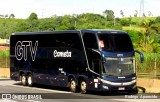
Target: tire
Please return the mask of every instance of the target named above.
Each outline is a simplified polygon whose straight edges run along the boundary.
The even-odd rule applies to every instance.
[[[132,90],[133,94],[138,94],[138,88],[134,89],[133,92]]]
[[[129,90],[129,93],[134,95],[137,94],[138,94],[138,89],[136,87],[135,89]]]
[[[19,81],[22,81],[22,75],[19,76]]]
[[[87,85],[85,81],[83,79],[80,83],[80,92],[83,94],[87,93]]]
[[[20,78],[21,78],[21,82],[23,86],[26,86],[27,84],[27,78],[23,73]]]
[[[77,89],[76,87],[76,83],[74,79],[71,79],[70,82],[70,91],[75,93]]]
[[[33,85],[33,77],[30,73],[27,77],[27,80],[28,86],[32,87]]]

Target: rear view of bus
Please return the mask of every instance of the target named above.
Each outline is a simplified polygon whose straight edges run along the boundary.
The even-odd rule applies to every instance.
[[[92,61],[89,61],[90,66],[91,70],[97,74],[97,78],[93,79],[98,81],[96,82],[99,83],[92,86],[95,87],[101,90],[102,91],[108,91],[112,90],[119,91],[126,91],[137,92],[136,79],[136,67],[135,52],[137,52],[140,54],[140,58],[142,62],[144,58],[142,53],[138,51],[134,51],[134,50],[131,39],[127,33],[123,31],[109,30],[111,31],[103,30],[92,30],[96,32],[95,34],[98,44],[98,49],[94,48],[90,49],[93,50],[89,52],[87,51],[91,48],[86,48],[86,51],[88,55],[94,53],[92,56],[96,54],[99,55],[99,58],[98,57],[94,58],[91,58],[88,56],[88,60],[92,59]],[[93,66],[91,65],[96,65],[93,60],[94,59],[99,59],[98,64],[99,66],[99,68],[94,66],[94,68],[92,68]],[[97,70],[94,69],[98,68],[97,69]]]

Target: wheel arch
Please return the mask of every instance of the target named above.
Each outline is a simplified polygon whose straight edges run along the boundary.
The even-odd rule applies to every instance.
[[[32,75],[33,77],[33,73],[29,71],[25,74],[28,76],[28,75]]]
[[[78,77],[78,81],[79,83],[83,80],[87,82],[88,82],[88,77],[84,75],[82,75]]]

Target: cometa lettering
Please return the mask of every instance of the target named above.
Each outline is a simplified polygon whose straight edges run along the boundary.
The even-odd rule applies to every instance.
[[[53,55],[55,57],[71,57],[71,55],[72,53],[67,50],[68,51],[63,52],[59,52],[56,50],[54,50]]]

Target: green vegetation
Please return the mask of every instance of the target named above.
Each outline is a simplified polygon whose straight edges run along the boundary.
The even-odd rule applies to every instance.
[[[9,56],[9,51],[7,50],[5,51],[1,51],[0,49],[0,56]]]
[[[0,44],[4,44],[4,39],[0,39]]]
[[[138,93],[145,93],[145,90],[141,88],[138,87]]]
[[[9,59],[9,55],[8,57],[6,56],[0,56],[0,67],[3,68],[7,68],[5,67],[9,68],[10,63]]]
[[[160,60],[160,54],[156,53],[149,53],[151,54],[144,53],[145,59],[146,60],[142,63],[140,63],[139,59],[139,55],[136,55],[137,59],[138,59],[137,64],[138,65],[137,68],[137,72],[142,73],[150,73],[154,74],[156,69],[156,73],[159,74],[160,74],[160,62],[159,64]]]
[[[6,76],[0,76],[2,78],[9,78]]]
[[[11,17],[4,18],[0,18],[0,38],[9,38],[10,35],[15,32],[28,32],[45,31],[64,30],[85,29],[113,29],[124,30],[129,33],[129,34],[131,38],[135,49],[141,51],[146,54],[145,55],[145,59],[144,63],[140,64],[137,60],[137,67],[138,72],[154,72],[154,68],[158,69],[156,73],[160,73],[160,21],[160,16],[156,17],[145,17],[147,16],[141,17],[137,17],[138,13],[138,11],[135,12],[134,17],[125,17],[124,14],[125,14],[121,9],[120,12],[122,18],[114,18],[114,11],[110,10],[104,10],[102,15],[98,14],[91,13],[77,14],[60,16],[54,15],[52,17],[48,18],[38,18],[37,14],[35,13],[31,13],[28,18],[29,19],[16,19],[13,13]],[[9,52],[5,51],[0,51],[0,56],[9,56]]]
[[[0,50],[0,67],[4,68],[2,67],[6,68],[4,67],[9,67],[10,63],[9,65],[10,61],[9,63],[9,50],[3,51]]]

